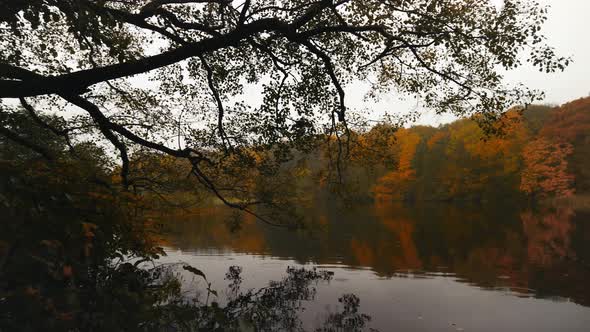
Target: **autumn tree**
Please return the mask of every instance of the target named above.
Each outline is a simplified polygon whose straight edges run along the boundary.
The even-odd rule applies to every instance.
[[[489,135],[477,125],[478,115],[473,119],[462,119],[448,126],[449,140],[445,150],[447,158],[443,164],[440,176],[448,185],[452,196],[470,193],[480,197],[493,189],[504,194],[516,190],[521,161],[521,150],[529,136],[528,129],[519,111],[514,110],[505,113],[490,126],[499,133],[495,135]]]
[[[227,0],[73,0],[0,1],[0,92],[2,116],[26,112],[33,118],[42,113],[63,112],[69,113],[63,134],[73,141],[92,137],[112,146],[120,158],[122,183],[126,188],[134,183],[130,175],[130,154],[139,149],[147,149],[189,161],[193,175],[203,187],[230,204],[248,212],[250,206],[243,200],[231,201],[234,189],[218,186],[212,178],[229,155],[239,156],[252,145],[276,152],[276,162],[283,162],[291,149],[305,147],[315,135],[328,135],[344,145],[349,128],[346,92],[351,83],[369,77],[375,82],[372,96],[391,91],[419,96],[426,106],[440,112],[460,114],[478,112],[491,119],[511,105],[530,102],[537,94],[531,91],[504,87],[499,69],[515,69],[526,61],[547,72],[563,69],[570,60],[556,55],[552,48],[544,44],[540,28],[546,18],[546,8],[531,0],[507,0],[499,7],[486,0],[368,0],[231,1]],[[1,127],[0,134],[42,154],[22,133]],[[258,102],[246,102],[247,89],[256,84],[262,86]]]
[[[590,146],[588,138],[588,130],[590,129],[589,98],[582,98],[556,108],[547,115],[543,126],[539,129],[537,139],[528,144],[523,151],[524,168],[521,183],[521,190],[529,194],[543,197],[564,196],[571,196],[575,191],[583,192],[589,190],[589,175],[587,170],[589,162],[588,153]]]
[[[415,168],[413,167],[413,163],[416,153],[416,149],[422,138],[418,134],[410,130],[405,129],[401,129],[395,133],[396,148],[398,150],[396,154],[398,162],[396,168],[386,174],[378,180],[373,190],[376,197],[381,198],[405,199],[409,198],[410,190],[410,184],[415,180],[416,176]]]
[[[573,183],[574,177],[569,173],[567,159],[573,151],[572,145],[566,142],[557,142],[541,137],[530,143],[523,150],[524,168],[522,172],[520,187],[522,191],[532,195],[537,195],[541,197],[554,196],[571,196],[574,192]]]
[[[568,160],[568,165],[570,173],[575,177],[574,186],[577,192],[586,192],[590,191],[590,159],[590,98],[586,97],[565,104],[555,109],[547,120],[545,125],[541,130],[540,134],[550,139],[570,143],[573,147],[573,151]]]

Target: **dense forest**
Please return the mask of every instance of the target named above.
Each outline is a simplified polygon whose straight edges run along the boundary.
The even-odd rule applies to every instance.
[[[291,161],[281,172],[289,179],[285,181],[294,196],[317,198],[337,192],[351,195],[355,199],[373,199],[391,201],[458,201],[517,200],[525,199],[536,200],[582,196],[590,191],[590,135],[590,98],[582,98],[558,107],[534,105],[522,110],[512,110],[506,113],[493,125],[494,133],[490,134],[479,125],[477,117],[461,119],[454,122],[436,127],[426,126],[399,127],[389,124],[377,125],[366,131],[351,133],[345,162],[338,171],[332,160],[337,153],[335,138],[309,153]]]
[[[586,193],[590,190],[590,159],[590,98],[585,98],[554,108],[546,106],[532,106],[523,111],[508,111],[497,125],[500,135],[487,136],[474,120],[464,119],[436,128],[420,126],[397,130],[395,134],[384,139],[386,145],[382,146],[378,143],[383,132],[383,128],[375,128],[359,138],[359,163],[371,160],[373,165],[390,165],[374,171],[376,178],[367,173],[366,181],[371,184],[370,190],[376,198],[404,200],[480,200],[517,197],[519,192],[532,198],[563,197]],[[384,150],[388,152],[377,155],[372,152]]]
[[[261,200],[282,208],[282,213],[290,213],[288,206],[338,196],[343,199],[401,201],[452,201],[525,200],[535,201],[576,196],[582,198],[590,191],[590,141],[588,133],[590,129],[590,98],[582,98],[558,107],[535,105],[522,109],[509,111],[493,124],[493,134],[480,125],[476,116],[436,127],[426,126],[398,127],[392,124],[381,124],[364,131],[351,131],[349,139],[340,137],[340,143],[335,137],[317,136],[305,145],[305,152],[281,149],[265,150],[253,146],[239,158],[225,160],[222,167],[217,168],[215,181],[241,190],[233,191],[230,199],[236,202]],[[140,179],[158,179],[148,186],[137,181],[139,189],[147,195],[166,199],[174,204],[187,206],[210,201],[211,194],[199,190],[197,181],[181,176],[190,173],[190,165],[163,155],[140,153],[132,157],[131,167]]]

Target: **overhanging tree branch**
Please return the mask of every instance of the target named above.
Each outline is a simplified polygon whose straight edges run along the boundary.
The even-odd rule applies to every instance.
[[[143,73],[166,66],[209,52],[236,45],[241,41],[251,35],[268,30],[283,30],[289,26],[277,19],[261,19],[261,20],[245,25],[238,29],[221,36],[207,39],[180,47],[173,50],[139,60],[84,70],[58,76],[21,80],[0,80],[0,98],[16,98],[49,94],[73,93],[78,94],[83,92],[89,87],[98,83],[119,78],[126,77]],[[0,69],[0,76],[12,78],[26,70],[15,66],[3,65]]]
[[[23,107],[27,112],[32,119],[39,125],[44,128],[49,130],[57,136],[63,137],[70,150],[70,151],[74,151],[69,134],[67,129],[58,129],[41,119],[33,107],[29,104],[28,104],[24,98],[19,98],[20,102]]]
[[[213,71],[203,55],[199,57],[203,66],[206,71],[206,75],[209,88],[215,100],[218,111],[218,122],[217,124],[220,138],[221,138],[224,149],[232,149],[232,145],[227,136],[225,132],[224,127],[223,121],[225,112],[223,103],[220,96],[219,92],[215,84],[213,76]]]
[[[44,157],[46,159],[51,161],[55,159],[53,155],[49,151],[43,147],[33,142],[32,142],[25,138],[20,136],[9,129],[2,126],[0,126],[0,134],[6,138],[15,142],[16,143],[21,145],[37,153]]]

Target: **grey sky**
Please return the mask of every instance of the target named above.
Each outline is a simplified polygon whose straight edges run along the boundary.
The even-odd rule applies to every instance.
[[[590,15],[590,0],[537,0],[541,3],[550,5],[548,20],[545,25],[543,31],[548,38],[548,43],[556,48],[559,54],[572,57],[574,61],[563,73],[547,74],[540,73],[529,67],[525,67],[507,75],[507,79],[511,82],[521,82],[530,87],[544,90],[546,94],[545,102],[550,103],[561,104],[590,94],[590,31],[589,27]]]
[[[551,74],[541,73],[527,64],[520,68],[505,75],[507,84],[523,83],[527,87],[544,91],[547,97],[541,103],[559,104],[590,95],[590,0],[537,0],[539,3],[549,5],[548,20],[544,26],[543,30],[549,44],[555,47],[559,55],[566,56],[571,56],[574,61],[565,71]],[[399,101],[395,96],[386,96],[383,101],[376,104],[363,105],[369,107],[373,115],[378,117],[386,112],[393,114],[403,114],[409,109],[419,107],[416,101],[410,100]],[[450,115],[437,115],[428,110],[422,110],[424,115],[414,123],[434,125],[451,121],[455,118]],[[361,107],[362,92],[368,87],[361,84],[356,84],[348,90],[349,103],[354,106]],[[491,0],[500,3],[504,0]]]

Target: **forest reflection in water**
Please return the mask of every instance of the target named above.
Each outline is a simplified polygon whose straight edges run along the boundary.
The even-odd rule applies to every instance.
[[[338,300],[343,294],[354,293],[360,300],[360,311],[374,316],[371,326],[387,331],[394,327],[404,330],[421,329],[436,329],[492,331],[502,327],[512,331],[515,327],[548,331],[554,329],[585,330],[590,324],[590,234],[589,213],[566,206],[537,208],[480,204],[424,204],[409,206],[388,202],[376,202],[351,208],[329,203],[318,204],[305,212],[311,221],[308,230],[288,231],[267,226],[250,217],[240,217],[238,231],[231,212],[220,208],[200,210],[198,214],[172,216],[168,222],[167,253],[164,262],[187,262],[202,269],[208,276],[213,286],[224,287],[223,277],[230,266],[240,266],[243,270],[244,288],[258,288],[266,286],[269,280],[280,280],[287,268],[294,266],[316,267],[334,272],[332,281],[318,285],[318,294],[305,305],[308,310],[299,314],[305,326],[313,331],[328,311],[339,311]]]

